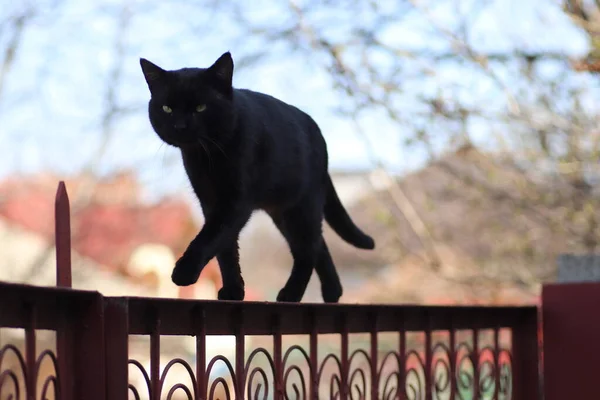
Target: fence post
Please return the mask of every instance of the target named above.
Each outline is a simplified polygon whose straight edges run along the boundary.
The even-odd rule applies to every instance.
[[[600,354],[600,320],[593,311],[600,305],[600,283],[579,283],[577,284],[555,284],[545,285],[542,291],[543,353],[544,375],[544,391],[546,400],[571,399],[592,399],[598,397],[598,370],[597,359]]]
[[[512,329],[512,366],[513,388],[513,399],[518,400],[534,400],[541,399],[538,336],[538,309],[524,309],[522,317]]]
[[[128,400],[128,301],[124,298],[107,298],[104,302],[104,319],[106,359],[106,398],[112,400]]]
[[[341,361],[340,398],[342,400],[349,400],[350,396],[349,383],[349,375],[350,371],[349,358],[349,335],[347,321],[347,316],[346,312],[342,312],[341,317],[341,327],[340,331],[341,335],[341,353],[340,357]]]
[[[56,262],[56,283],[58,287],[72,288],[71,269],[70,204],[65,184],[62,180],[58,185],[55,200],[55,240]],[[57,348],[58,376],[59,383],[61,390],[61,400],[70,400],[73,398],[75,379],[73,375],[76,370],[74,369],[72,344],[73,340],[73,333],[70,321],[72,308],[70,304],[64,303],[65,312],[62,315],[57,327],[57,331],[56,344]]]
[[[204,307],[198,307],[192,312],[193,324],[195,328],[196,338],[196,368],[197,390],[199,399],[206,399],[208,395],[208,379],[206,375],[206,319]]]
[[[371,322],[370,341],[370,348],[371,358],[370,362],[371,382],[371,400],[379,399],[379,378],[380,378],[378,373],[379,369],[378,352],[379,347],[378,344],[378,313],[374,313],[370,315]]]
[[[83,303],[77,305],[77,315],[72,324],[71,338],[74,345],[71,349],[74,360],[73,366],[75,393],[73,398],[77,400],[106,400],[105,340],[104,329],[104,297],[97,292],[91,299],[87,298]]]
[[[76,295],[71,298],[65,299],[63,306],[64,311],[58,324],[57,333],[57,357],[62,400],[105,400],[106,387],[105,383],[104,320],[104,297],[98,293],[90,297],[80,298]],[[57,287],[72,288],[70,204],[65,184],[62,180],[58,186],[55,199],[55,239]]]
[[[309,341],[310,355],[310,369],[311,375],[310,394],[309,399],[314,400],[318,400],[319,396],[319,380],[317,379],[319,375],[318,348],[318,341],[317,318],[316,312],[313,310],[310,314],[310,337]]]
[[[70,204],[68,195],[65,184],[62,180],[58,186],[55,198],[55,235],[56,257],[56,266],[57,286],[70,288],[72,287],[71,266],[71,240],[70,217]]]
[[[232,315],[234,316],[233,329],[236,338],[235,367],[235,382],[236,394],[235,399],[244,400],[245,366],[245,341],[244,318],[243,308],[239,307]]]

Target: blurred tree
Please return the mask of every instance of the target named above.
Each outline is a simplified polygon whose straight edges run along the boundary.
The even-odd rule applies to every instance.
[[[62,0],[39,1],[38,2],[26,1],[3,6],[0,15],[0,101],[1,101],[6,80],[14,64],[17,54],[20,49],[24,35],[31,24],[36,22],[40,23],[49,15],[45,13],[49,9],[60,10],[62,4]]]
[[[594,73],[600,72],[600,2],[595,0],[594,1],[582,0],[565,0],[563,6],[566,13],[570,16],[574,23],[583,29],[589,37],[590,41],[590,50],[585,58],[575,61],[575,68],[579,71],[588,71]]]
[[[496,16],[510,11],[510,2],[454,0],[418,1],[410,0],[389,2],[365,1],[288,0],[276,21],[257,21],[239,1],[230,4],[240,26],[246,27],[246,35],[261,35],[270,47],[282,44],[292,51],[320,63],[329,73],[332,85],[340,95],[340,113],[355,122],[356,132],[362,136],[376,167],[389,178],[391,174],[373,149],[376,132],[369,132],[374,116],[399,135],[405,148],[426,152],[431,162],[439,161],[448,174],[458,178],[466,191],[474,188],[486,195],[471,205],[476,208],[483,202],[501,207],[508,205],[525,220],[535,220],[535,228],[520,237],[512,252],[533,261],[531,271],[521,271],[501,264],[489,275],[499,279],[524,281],[534,287],[539,280],[551,278],[555,265],[535,266],[535,250],[539,236],[560,237],[563,245],[550,251],[596,251],[600,243],[597,210],[600,203],[593,186],[597,183],[600,146],[597,103],[598,81],[587,73],[596,61],[600,15],[599,2],[579,0],[565,1],[565,9],[590,38],[591,48],[585,69],[570,49],[543,45],[543,37],[551,34],[552,22],[561,18],[559,4],[539,0],[533,13],[519,12],[519,18],[526,18],[533,34],[516,37]],[[412,202],[410,189],[392,183],[390,193],[396,207],[427,249],[430,265],[437,266],[440,262],[436,253],[435,222],[425,223],[427,211]],[[443,154],[464,146],[478,147],[489,156],[489,162],[505,173],[473,176],[444,161]],[[495,22],[497,45],[486,45],[485,37],[493,31],[490,22]],[[567,33],[575,37],[581,33],[574,27]],[[434,207],[438,199],[430,199]]]
[[[339,96],[338,113],[352,123],[379,175],[391,182],[388,195],[392,200],[389,216],[402,216],[387,219],[394,230],[402,220],[418,238],[430,266],[440,267],[437,242],[445,240],[436,225],[443,223],[428,218],[441,203],[439,197],[416,201],[411,188],[398,183],[388,164],[378,155],[378,135],[395,135],[408,154],[422,153],[461,185],[454,193],[477,191],[481,196],[464,198],[478,211],[484,203],[492,209],[508,207],[531,225],[511,249],[536,265],[540,237],[561,238],[563,245],[547,251],[597,251],[600,241],[597,193],[600,136],[596,98],[598,91],[600,12],[598,2],[591,0],[563,0],[563,14],[559,3],[548,0],[533,1],[515,11],[511,0],[438,0],[422,1],[326,0],[246,1],[178,0],[170,3],[101,1],[76,10],[67,21],[77,28],[97,23],[103,35],[84,38],[84,34],[66,37],[55,34],[41,52],[28,60],[39,63],[31,89],[11,93],[11,108],[6,107],[7,86],[27,30],[69,25],[60,17],[81,3],[69,0],[24,1],[0,8],[0,119],[16,115],[17,102],[24,97],[51,103],[37,88],[51,64],[73,48],[88,52],[67,54],[79,63],[72,71],[54,67],[59,82],[75,94],[70,104],[45,104],[50,113],[64,110],[83,116],[75,129],[87,129],[84,150],[88,161],[79,168],[91,174],[101,170],[103,157],[118,148],[113,139],[117,136],[122,147],[132,149],[131,141],[125,144],[128,117],[144,110],[143,96],[133,96],[129,76],[139,76],[137,60],[140,45],[130,36],[143,18],[165,17],[177,21],[177,29],[142,30],[142,40],[169,49],[169,57],[176,59],[190,52],[190,47],[176,45],[178,35],[208,42],[218,35],[247,45],[248,52],[236,56],[236,68],[275,58],[274,54],[302,58],[308,65],[326,70],[332,87]],[[552,275],[553,266],[546,263],[527,271],[500,264],[489,274],[496,279],[517,280],[533,284]],[[443,156],[459,148],[478,148],[488,157],[467,173]],[[589,39],[590,50],[584,58],[565,47],[549,45],[562,35],[572,37],[583,35]],[[93,93],[80,89],[90,77],[104,89]],[[572,30],[553,34],[554,25],[561,17]],[[93,186],[75,196],[84,204],[93,198]],[[399,234],[396,247],[413,252]],[[522,23],[522,31],[514,30],[509,22]],[[84,71],[87,79],[79,81],[75,73]],[[487,162],[497,168],[483,168]]]

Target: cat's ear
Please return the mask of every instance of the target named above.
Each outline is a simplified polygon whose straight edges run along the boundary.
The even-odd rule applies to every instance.
[[[151,92],[158,85],[163,82],[166,75],[166,71],[158,66],[147,60],[143,58],[140,58],[140,64],[146,81]]]
[[[222,55],[219,58],[213,65],[208,68],[208,71],[212,73],[216,79],[217,79],[228,87],[232,87],[232,82],[234,66],[233,60],[230,52],[227,52]]]

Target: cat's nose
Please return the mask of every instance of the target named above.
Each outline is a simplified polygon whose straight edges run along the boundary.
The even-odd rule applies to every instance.
[[[175,121],[174,128],[177,130],[182,130],[188,127],[185,121],[177,121],[176,123]]]

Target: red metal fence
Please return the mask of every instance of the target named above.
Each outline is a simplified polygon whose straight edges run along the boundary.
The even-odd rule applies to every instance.
[[[536,307],[469,307],[302,304],[203,301],[124,297],[105,297],[98,293],[71,289],[69,212],[68,197],[62,183],[56,197],[57,289],[0,283],[0,327],[24,329],[24,347],[7,344],[0,350],[0,400],[66,399],[102,400],[149,399],[341,399],[507,399],[532,400],[541,398],[538,358],[537,311]],[[179,358],[161,364],[161,344],[172,335],[195,337],[196,350],[193,362]],[[235,343],[235,355],[229,359],[223,356],[207,357],[207,339],[212,335],[233,335]],[[149,368],[130,358],[129,340],[140,335],[149,338]],[[56,352],[36,348],[36,334],[42,330],[56,331]],[[173,368],[183,368],[189,378],[184,382],[166,383]],[[130,381],[133,372],[141,376],[141,385]],[[43,363],[51,365],[48,373],[41,373]],[[259,337],[248,347],[248,337]],[[5,361],[10,357],[15,361],[11,366]],[[306,338],[307,346],[298,345]],[[215,373],[218,364],[221,372]]]

